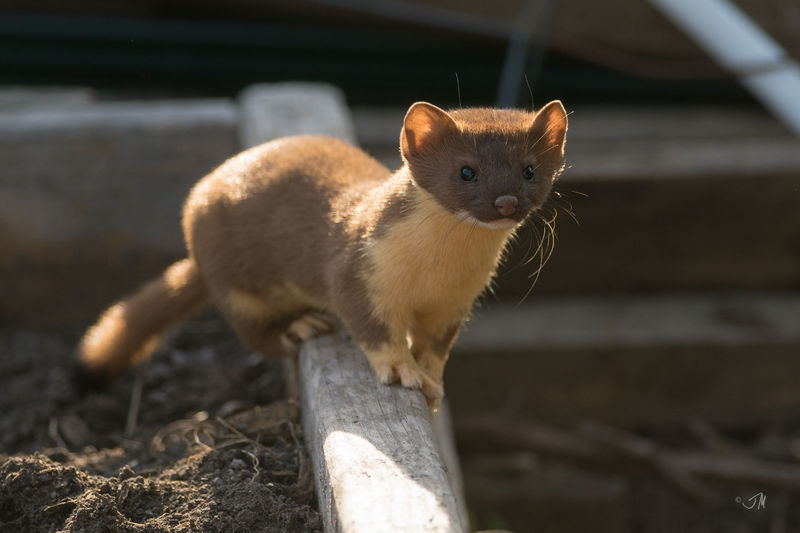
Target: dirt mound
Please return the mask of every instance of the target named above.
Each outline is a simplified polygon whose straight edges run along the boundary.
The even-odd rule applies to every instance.
[[[245,352],[218,317],[208,317],[187,323],[145,367],[109,384],[107,389],[80,397],[70,383],[71,352],[78,335],[56,336],[22,332],[0,333],[0,500],[0,531],[171,531],[249,531],[302,532],[322,530],[314,504],[311,464],[303,449],[297,408],[285,400],[279,362]],[[136,403],[137,387],[141,392],[140,408],[134,424],[130,406]]]

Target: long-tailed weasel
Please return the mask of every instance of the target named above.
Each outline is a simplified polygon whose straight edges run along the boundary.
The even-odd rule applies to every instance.
[[[525,217],[542,205],[562,167],[568,118],[560,101],[552,101],[537,112],[476,108],[445,111],[427,102],[414,103],[407,112],[399,140],[404,165],[393,173],[358,148],[331,138],[307,136],[284,138],[263,144],[234,156],[194,185],[184,207],[182,224],[189,254],[131,296],[110,307],[86,333],[79,346],[79,363],[94,376],[113,376],[152,353],[164,329],[213,302],[249,348],[269,355],[280,351],[286,333],[297,342],[327,330],[332,315],[338,316],[363,350],[380,381],[420,389],[433,405],[443,396],[442,373],[452,345],[476,298],[490,283],[508,239]]]

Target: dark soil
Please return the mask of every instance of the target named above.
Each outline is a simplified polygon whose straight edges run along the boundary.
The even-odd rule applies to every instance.
[[[211,316],[186,323],[147,364],[110,383],[102,391],[79,395],[71,382],[72,351],[79,334],[62,336],[14,331],[0,333],[0,532],[70,531],[93,532],[165,532],[224,531],[305,532],[321,531],[321,521],[315,508],[311,464],[303,449],[297,406],[286,400],[280,362],[247,353],[220,320]],[[141,388],[140,409],[134,425],[125,426],[138,384]]]
[[[104,390],[79,395],[71,381],[73,349],[80,333],[60,335],[0,330],[0,532],[256,532],[301,533],[322,531],[321,520],[315,508],[312,465],[304,450],[297,405],[286,399],[281,361],[248,353],[220,319],[212,315],[183,324],[148,363],[107,384]],[[458,437],[473,526],[517,531],[634,533],[638,532],[749,533],[800,531],[800,509],[797,494],[758,483],[754,485],[684,484],[659,472],[631,473],[622,462],[618,472],[613,468],[614,456],[604,468],[588,468],[547,458],[485,433],[473,437],[461,430]],[[639,434],[666,450],[718,452],[723,456],[740,455],[765,461],[795,465],[800,454],[800,426],[788,428],[759,427],[738,436],[711,427],[714,438],[707,442],[696,431],[660,426],[656,420],[652,428]],[[139,385],[141,393],[135,424],[127,421]]]

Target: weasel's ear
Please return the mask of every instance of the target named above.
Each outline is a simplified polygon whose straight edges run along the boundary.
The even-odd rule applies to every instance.
[[[410,107],[405,117],[401,137],[401,152],[404,159],[420,155],[437,142],[442,136],[448,132],[457,130],[457,126],[448,113],[438,107],[426,102],[417,102]]]
[[[548,154],[552,153],[554,156],[563,157],[567,128],[567,114],[563,105],[558,99],[550,102],[538,111],[534,119],[531,129],[532,142],[538,147],[541,147],[540,152],[547,151]]]

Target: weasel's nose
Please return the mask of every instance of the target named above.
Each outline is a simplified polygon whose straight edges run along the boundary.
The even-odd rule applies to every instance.
[[[509,216],[513,214],[516,210],[518,203],[518,197],[511,195],[504,195],[496,198],[494,204],[502,216]]]

